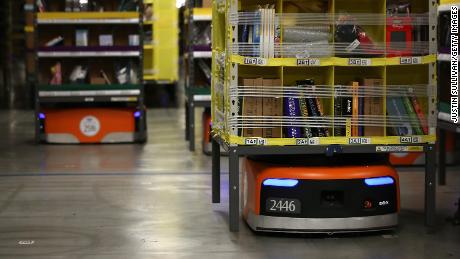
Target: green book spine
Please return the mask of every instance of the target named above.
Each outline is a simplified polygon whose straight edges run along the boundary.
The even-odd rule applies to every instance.
[[[417,114],[416,114],[411,102],[411,100],[406,96],[407,97],[402,97],[403,102],[407,112],[410,118],[412,127],[414,131],[417,135],[423,135],[423,133],[422,129],[418,120]]]

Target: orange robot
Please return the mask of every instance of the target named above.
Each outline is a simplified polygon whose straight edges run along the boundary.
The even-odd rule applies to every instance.
[[[243,216],[248,225],[255,231],[284,232],[327,233],[373,231],[395,228],[398,223],[399,201],[399,180],[397,172],[387,162],[387,157],[374,157],[370,155],[344,156],[331,158],[325,156],[289,157],[278,159],[279,156],[271,157],[250,157],[245,160],[243,172]]]

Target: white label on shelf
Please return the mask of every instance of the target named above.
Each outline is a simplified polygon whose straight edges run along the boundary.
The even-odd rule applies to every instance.
[[[245,141],[245,145],[258,145],[258,139],[256,138],[246,138]]]
[[[263,138],[259,138],[258,141],[258,145],[266,145],[267,144],[267,140]]]
[[[318,59],[297,59],[297,66],[320,66],[320,60]]]
[[[356,137],[354,138],[349,138],[349,144],[371,144],[371,140],[370,138]]]
[[[418,136],[402,136],[404,137],[400,137],[400,143],[422,143],[422,137]]]
[[[253,58],[245,57],[244,60],[244,64],[247,65],[256,65],[263,66],[267,64],[267,60],[263,58]]]
[[[422,137],[418,136],[414,136],[413,138],[412,136],[412,143],[422,143]]]
[[[371,59],[357,58],[349,58],[348,63],[351,66],[370,66],[372,62],[371,63]]]
[[[400,64],[404,65],[405,64],[421,64],[422,62],[422,58],[420,57],[401,57],[400,60]]]
[[[93,102],[96,100],[92,97],[85,97],[84,100],[86,102]]]
[[[88,115],[90,116],[85,116],[80,122],[80,130],[82,134],[88,137],[92,137],[98,134],[100,130],[100,123],[98,119],[94,116]]]
[[[400,137],[400,143],[412,143],[412,137],[408,136],[404,136]]]
[[[312,138],[308,139],[309,145],[319,145],[320,143],[320,139],[317,137]]]
[[[309,139],[305,138],[306,139],[297,139],[296,141],[296,145],[309,145]]]

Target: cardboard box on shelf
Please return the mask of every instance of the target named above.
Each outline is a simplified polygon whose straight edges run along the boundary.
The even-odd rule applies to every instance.
[[[263,116],[283,116],[283,102],[282,104],[283,98],[268,97],[264,97],[263,100]],[[271,128],[263,128],[263,138],[281,138],[281,127],[275,127]],[[281,86],[281,79],[263,79],[263,87],[277,87]]]
[[[96,85],[101,85],[106,84],[106,82],[104,78],[102,77],[91,77],[90,79],[90,83]]]
[[[75,45],[78,46],[88,46],[88,30],[84,29],[77,29],[75,32]]]
[[[212,0],[202,0],[202,7],[205,8],[212,8]]]
[[[256,97],[243,97],[243,107],[242,116],[261,116],[263,113],[263,102],[262,98]],[[243,123],[243,137],[262,137],[262,128],[258,128],[244,127]],[[256,79],[243,79],[242,81],[244,86],[262,86],[264,81],[260,78]]]
[[[383,108],[383,97],[364,97],[364,115],[371,115],[376,116],[374,115],[382,116],[384,115]],[[384,136],[384,129],[383,124],[381,127],[375,126],[364,126],[364,136]],[[375,79],[367,78],[363,80],[363,87],[379,86],[383,86],[383,79]]]
[[[103,35],[99,35],[99,46],[113,46],[113,35],[109,34],[101,34]]]

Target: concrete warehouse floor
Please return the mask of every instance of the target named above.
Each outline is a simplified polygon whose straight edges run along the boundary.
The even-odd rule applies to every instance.
[[[183,110],[150,110],[149,115],[149,142],[145,145],[34,145],[33,140],[33,114],[29,111],[0,111],[0,257],[13,258],[28,256],[35,258],[339,258],[460,258],[460,226],[454,227],[444,219],[454,213],[454,202],[460,195],[460,168],[448,168],[448,186],[438,187],[438,216],[439,228],[435,234],[427,234],[423,224],[423,168],[400,168],[402,207],[400,228],[393,232],[329,236],[319,235],[257,235],[241,224],[241,232],[235,234],[228,231],[227,218],[227,176],[222,175],[223,199],[220,205],[211,204],[210,190],[211,174],[211,159],[198,151],[194,153],[189,152],[184,137]],[[225,157],[222,162],[223,172],[228,172]]]

